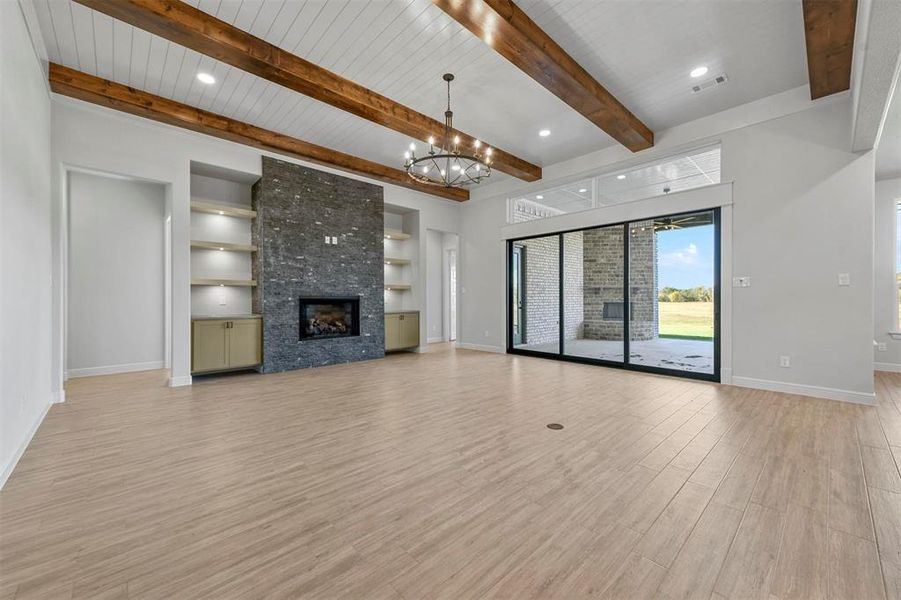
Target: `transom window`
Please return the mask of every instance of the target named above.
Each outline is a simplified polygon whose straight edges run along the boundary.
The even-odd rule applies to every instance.
[[[508,202],[508,223],[517,223],[629,202],[720,183],[721,179],[721,147],[716,145],[623,170],[603,174],[522,196],[510,198]]]

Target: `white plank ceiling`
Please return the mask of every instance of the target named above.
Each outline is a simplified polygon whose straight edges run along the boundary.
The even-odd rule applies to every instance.
[[[453,101],[456,127],[538,164],[548,165],[614,144],[612,139],[498,55],[427,0],[189,0],[192,5],[276,45],[439,120],[443,117],[445,94],[442,73],[454,72]],[[518,0],[518,4],[580,63],[652,129],[659,130],[806,83],[803,27],[800,0]],[[50,60],[85,72],[354,155],[399,168],[409,138],[179,46],[67,0],[33,0]],[[726,71],[729,83],[695,94],[687,71],[700,64],[709,66],[711,76]],[[217,82],[209,87],[195,80],[201,70],[213,74]],[[539,139],[537,131],[547,128],[553,134]]]

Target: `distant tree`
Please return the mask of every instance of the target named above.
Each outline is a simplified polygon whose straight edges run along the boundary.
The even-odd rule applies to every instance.
[[[711,302],[713,298],[713,291],[710,287],[698,286],[693,288],[681,289],[670,287],[661,288],[658,292],[658,302]]]

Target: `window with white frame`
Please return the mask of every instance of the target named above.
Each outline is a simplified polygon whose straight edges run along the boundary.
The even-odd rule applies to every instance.
[[[648,163],[598,175],[529,194],[510,198],[508,202],[508,223],[516,223],[571,213],[643,199],[720,183],[721,179],[721,149],[719,144],[664,158]]]

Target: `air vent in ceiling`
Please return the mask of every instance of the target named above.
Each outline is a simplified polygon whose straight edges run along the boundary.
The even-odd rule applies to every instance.
[[[724,84],[728,81],[728,76],[724,72],[712,78],[697,84],[692,87],[692,91],[696,93]]]

